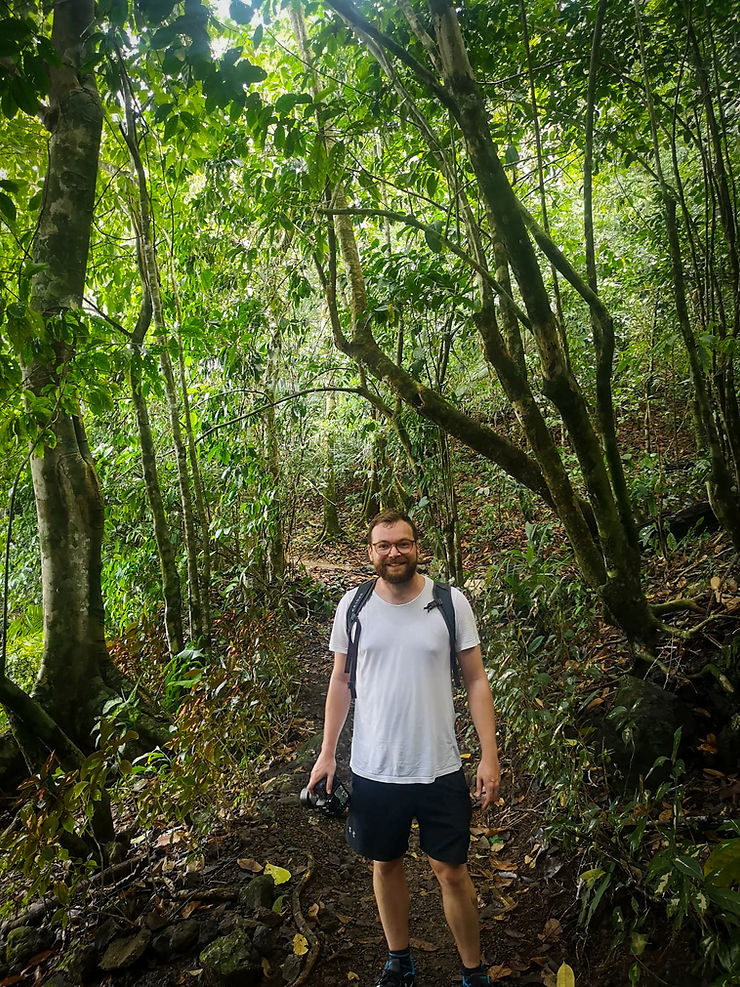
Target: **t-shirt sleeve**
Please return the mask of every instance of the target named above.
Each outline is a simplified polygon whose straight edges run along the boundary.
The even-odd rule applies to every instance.
[[[480,640],[474,615],[470,603],[462,593],[453,586],[452,596],[456,620],[456,645],[458,653],[479,644]]]
[[[349,605],[355,591],[353,590],[346,593],[338,605],[335,615],[329,642],[329,648],[332,652],[347,653],[348,645],[348,639],[346,627],[346,616]]]

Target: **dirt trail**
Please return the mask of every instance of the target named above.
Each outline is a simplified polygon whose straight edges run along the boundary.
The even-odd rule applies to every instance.
[[[370,864],[354,855],[345,844],[343,822],[306,811],[298,801],[320,743],[325,693],[332,662],[326,647],[328,623],[311,623],[299,645],[300,680],[294,719],[295,729],[280,757],[267,768],[253,815],[211,830],[201,867],[190,869],[186,848],[160,839],[129,854],[135,861],[122,880],[93,893],[63,934],[52,929],[43,949],[20,974],[0,968],[0,985],[53,985],[57,987],[171,987],[206,983],[199,959],[205,944],[236,929],[253,928],[242,897],[254,874],[269,864],[290,871],[290,880],[276,890],[285,893],[282,922],[272,929],[262,925],[261,935],[271,938],[265,953],[270,987],[292,983],[307,987],[337,987],[342,984],[374,985],[387,953],[374,902]],[[626,987],[630,955],[608,957],[612,930],[591,925],[587,940],[578,926],[577,863],[557,858],[543,843],[541,811],[549,796],[519,771],[505,743],[502,752],[503,779],[499,803],[492,811],[473,817],[470,868],[480,902],[484,958],[495,982],[508,985],[542,984],[555,987],[557,970],[564,961],[575,970],[577,987]],[[412,903],[412,942],[420,987],[453,987],[461,981],[453,940],[444,920],[439,888],[413,834],[406,865]],[[671,957],[682,953],[668,938],[662,950],[644,958],[661,976],[642,975],[642,987],[668,983],[688,987],[702,983],[685,975],[685,950],[682,970],[671,973]],[[103,973],[100,959],[113,940],[127,948],[131,939],[145,946],[125,967]],[[464,763],[474,770],[476,755],[464,705],[460,703],[459,733]],[[156,948],[168,928],[175,939],[187,926],[195,940],[167,955]],[[360,565],[330,565],[323,577],[345,588],[350,571],[362,578]],[[61,958],[79,950],[78,973],[50,980]],[[340,774],[348,778],[350,724],[342,734],[338,756]]]
[[[373,985],[386,955],[385,946],[374,903],[370,864],[356,857],[344,843],[343,822],[302,810],[296,798],[305,781],[320,739],[324,696],[332,662],[317,634],[303,655],[304,679],[301,694],[302,711],[318,736],[304,744],[294,759],[272,767],[266,798],[274,807],[277,825],[265,842],[243,832],[252,856],[258,848],[265,854],[282,852],[299,862],[310,854],[315,862],[313,875],[302,895],[302,911],[313,917],[313,926],[322,946],[319,958],[306,984],[310,987],[333,987],[344,982]],[[506,982],[524,984],[554,983],[553,974],[565,959],[577,968],[578,936],[572,933],[577,912],[568,868],[545,852],[541,842],[539,806],[544,796],[529,789],[522,778],[513,784],[511,767],[504,755],[501,801],[494,811],[473,818],[470,866],[479,896],[483,926],[482,944],[486,961]],[[444,920],[439,889],[414,834],[405,866],[412,899],[412,941],[420,985],[453,985],[460,982],[459,963],[452,938]],[[339,773],[348,777],[350,724],[343,731],[338,753]],[[462,746],[463,756],[473,754]]]

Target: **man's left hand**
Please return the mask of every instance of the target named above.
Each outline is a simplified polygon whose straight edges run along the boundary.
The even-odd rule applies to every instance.
[[[484,798],[480,806],[484,811],[497,799],[500,785],[500,769],[497,757],[494,761],[481,760],[477,770],[475,795],[477,799]]]

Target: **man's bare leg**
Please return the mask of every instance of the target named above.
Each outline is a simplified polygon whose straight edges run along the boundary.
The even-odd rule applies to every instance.
[[[480,942],[480,926],[477,896],[466,864],[454,865],[442,862],[429,858],[431,865],[441,887],[445,917],[454,937],[462,963],[469,968],[477,967],[481,963]]]
[[[406,949],[409,945],[409,894],[403,866],[403,857],[390,861],[373,861],[373,886],[381,921],[389,950],[398,951]]]

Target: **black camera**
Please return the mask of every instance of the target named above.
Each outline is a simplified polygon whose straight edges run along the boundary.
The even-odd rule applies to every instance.
[[[350,793],[340,780],[335,776],[331,793],[327,793],[325,777],[315,784],[313,793],[309,792],[307,787],[300,792],[300,802],[304,807],[316,809],[331,817],[337,817],[342,815],[348,807],[350,800]]]

